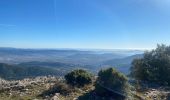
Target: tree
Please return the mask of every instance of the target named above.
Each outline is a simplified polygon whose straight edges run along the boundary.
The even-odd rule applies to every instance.
[[[67,83],[73,86],[83,87],[84,85],[92,83],[92,74],[91,74],[84,70],[80,69],[76,70],[75,70],[71,72],[66,75],[65,74],[65,78],[67,82]]]
[[[144,57],[140,59],[135,59],[132,63],[131,72],[131,76],[138,80],[153,82],[164,84],[166,84],[170,85],[170,46],[162,45],[158,45],[156,49],[149,52],[145,52],[144,55]]]

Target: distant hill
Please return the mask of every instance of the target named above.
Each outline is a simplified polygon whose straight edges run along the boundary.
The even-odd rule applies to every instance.
[[[0,62],[5,63],[20,63],[24,62],[39,61],[56,61],[60,59],[63,59],[65,57],[76,54],[76,53],[80,51],[72,50],[55,50],[41,49],[43,50],[39,49],[23,49],[7,48],[0,48]]]
[[[63,68],[66,67],[66,68],[70,67],[74,67],[77,65],[64,63],[56,62],[40,62],[34,61],[32,62],[25,62],[18,64],[19,66],[30,67],[46,67],[57,68],[55,67],[59,68]]]
[[[135,59],[144,57],[143,56],[143,54],[137,54],[135,55],[129,56],[124,58],[118,59],[114,59],[103,62],[104,65],[108,65],[115,66],[113,65],[117,66],[118,65],[119,67],[120,64],[124,65],[125,64],[129,64]]]
[[[26,77],[42,76],[47,75],[53,75],[62,76],[66,74],[68,72],[74,69],[81,68],[86,69],[96,74],[98,70],[102,68],[109,67],[115,67],[119,70],[124,73],[128,73],[129,72],[129,68],[133,59],[138,58],[142,56],[143,51],[135,50],[109,50],[111,51],[103,50],[61,50],[41,49],[25,49],[5,48],[0,48],[0,77],[2,77],[6,79],[12,79],[16,78],[18,79]]]
[[[40,67],[31,67],[33,66],[29,67],[25,67],[16,65],[10,65],[2,63],[0,63],[0,77],[4,78],[5,79],[11,80],[14,79],[22,79],[28,77],[44,76],[49,75],[54,75],[61,76],[62,74],[61,72],[57,70],[52,68]]]
[[[82,66],[78,65],[68,64],[56,62],[24,62],[26,63],[14,64],[10,64],[0,63],[0,77],[1,77],[8,80],[15,79],[21,79],[29,77],[44,76],[50,75],[59,76],[63,76],[72,70],[80,68],[83,69],[94,71],[92,66],[86,65]]]
[[[75,64],[92,65],[100,63],[108,60],[122,58],[133,55],[138,53],[142,53],[144,51],[134,50],[109,50],[111,51],[103,50],[63,50],[57,49],[59,50],[51,49],[24,49],[6,48],[0,48],[0,62],[2,63],[17,64],[25,62],[35,62],[33,61],[40,62],[57,62]]]
[[[77,54],[69,56],[68,56],[65,58],[67,61],[68,62],[76,64],[92,65],[95,65],[101,63],[101,62],[116,58],[122,58],[126,56],[121,54],[107,53],[100,54],[92,53],[77,53]]]
[[[137,54],[135,55],[129,56],[124,58],[118,59],[114,59],[103,62],[102,65],[109,67],[111,67],[109,66],[115,67],[120,71],[127,74],[129,71],[131,64],[134,59],[141,58],[143,57],[143,54]]]

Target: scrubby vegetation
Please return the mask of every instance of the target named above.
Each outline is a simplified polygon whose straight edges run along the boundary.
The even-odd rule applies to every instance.
[[[120,96],[125,96],[127,94],[128,88],[128,81],[127,77],[113,68],[107,68],[109,69],[102,70],[98,73],[98,77],[96,83],[96,90],[95,88],[96,93],[103,96],[107,96],[112,95],[117,93]]]
[[[83,87],[84,85],[92,83],[92,74],[91,74],[85,70],[79,69],[77,70],[75,70],[71,72],[66,75],[65,74],[65,78],[67,82],[67,83],[73,86]]]
[[[152,82],[166,85],[170,85],[170,46],[162,45],[158,45],[156,49],[151,51],[148,51],[144,53],[144,57],[140,59],[135,59],[132,63],[131,72],[132,78],[133,76],[136,80]]]

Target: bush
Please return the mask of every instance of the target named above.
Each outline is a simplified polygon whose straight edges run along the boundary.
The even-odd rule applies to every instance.
[[[51,87],[47,90],[45,91],[41,94],[39,96],[43,97],[53,95],[55,95],[55,93],[60,93],[60,94],[65,96],[68,95],[74,91],[74,89],[67,84],[63,82],[59,82],[55,83],[55,85]]]
[[[55,95],[55,93],[60,93],[60,94],[65,96],[70,94],[70,93],[74,92],[74,89],[67,84],[63,82],[58,82],[53,86],[48,89],[48,90],[43,92],[40,96],[46,96]]]
[[[131,72],[131,76],[138,80],[152,82],[164,84],[166,84],[170,85],[170,46],[160,45],[158,45],[156,49],[151,51],[147,52],[144,53],[144,57],[140,59],[135,59],[132,63]]]
[[[123,94],[125,94],[128,88],[128,80],[126,76],[121,73],[117,71],[113,68],[107,68],[109,69],[101,70],[98,74],[98,76],[95,87],[96,89],[96,93],[100,95],[107,95],[111,93],[107,90],[109,89]]]
[[[75,70],[71,72],[66,75],[65,76],[66,82],[71,85],[74,86],[83,87],[84,85],[92,83],[92,75],[86,71],[81,69],[77,69],[79,70]]]

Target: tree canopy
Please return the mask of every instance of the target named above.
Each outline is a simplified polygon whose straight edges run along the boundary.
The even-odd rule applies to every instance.
[[[140,59],[135,59],[132,63],[131,72],[131,76],[137,79],[138,80],[153,82],[161,83],[170,85],[170,46],[168,46],[161,44],[163,45],[157,45],[157,48],[151,51],[148,51],[144,53],[144,57]]]

